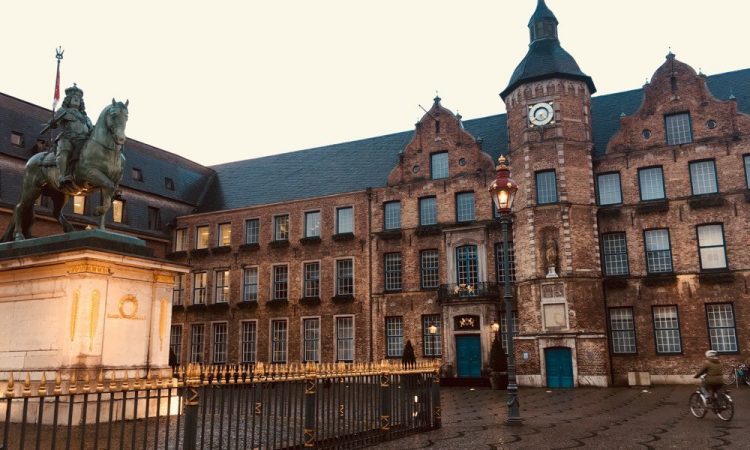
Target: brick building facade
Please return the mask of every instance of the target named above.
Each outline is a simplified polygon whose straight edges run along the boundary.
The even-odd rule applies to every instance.
[[[504,330],[502,303],[502,236],[487,188],[495,178],[495,159],[502,153],[509,157],[512,175],[520,186],[513,209],[511,274],[516,302],[513,325],[520,384],[557,387],[625,383],[632,372],[648,372],[653,383],[685,382],[699,365],[706,348],[718,350],[727,364],[748,360],[750,253],[747,249],[750,193],[750,69],[706,77],[670,55],[642,89],[593,97],[596,85],[561,46],[554,15],[541,0],[529,23],[530,48],[501,94],[508,114],[466,121],[443,106],[438,97],[412,131],[206,168],[137,142],[130,143],[123,193],[131,223],[113,222],[113,228],[150,239],[158,255],[191,266],[191,274],[175,281],[171,347],[181,362],[223,363],[372,361],[400,357],[406,342],[411,341],[418,358],[441,358],[444,377],[479,377],[486,370],[495,322]],[[50,112],[0,95],[0,132],[12,134]],[[12,146],[2,149],[0,199],[10,204],[7,180],[17,178],[27,154]],[[156,227],[148,218],[155,207],[163,214]],[[138,181],[136,169],[152,170]],[[80,227],[89,219],[74,214]],[[44,224],[36,232],[54,232]]]

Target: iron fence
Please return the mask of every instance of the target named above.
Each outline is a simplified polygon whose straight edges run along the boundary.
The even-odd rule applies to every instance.
[[[18,382],[11,372],[1,386],[0,415],[2,422],[2,449],[163,449],[354,448],[440,426],[440,404],[437,366],[433,363],[420,363],[407,367],[386,362],[378,364],[329,364],[230,366],[189,366],[171,371],[133,371],[101,370],[94,376],[88,371],[56,372],[54,380],[47,380],[45,371]]]

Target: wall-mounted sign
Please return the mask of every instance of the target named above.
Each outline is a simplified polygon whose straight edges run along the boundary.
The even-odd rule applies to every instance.
[[[462,315],[454,317],[454,329],[458,331],[475,330],[479,330],[480,326],[480,317],[477,315]]]

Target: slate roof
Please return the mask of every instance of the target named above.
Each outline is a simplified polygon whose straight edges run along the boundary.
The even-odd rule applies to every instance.
[[[388,175],[398,161],[398,156],[413,136],[413,130],[398,133],[293,152],[212,166],[217,176],[200,208],[202,212],[231,209],[363,190],[367,188],[385,186]],[[604,154],[609,140],[617,130],[621,113],[633,114],[642,102],[642,89],[592,97],[594,155]],[[507,149],[507,129],[506,114],[463,121],[466,130],[482,142],[483,150],[495,158]],[[732,94],[736,97],[739,109],[750,115],[750,68],[707,77],[708,86],[715,97],[726,100]]]

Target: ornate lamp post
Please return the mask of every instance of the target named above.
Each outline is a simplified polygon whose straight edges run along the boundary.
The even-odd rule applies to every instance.
[[[507,396],[508,413],[506,421],[507,425],[518,425],[522,423],[518,398],[518,389],[516,377],[512,319],[512,305],[513,295],[511,287],[509,253],[508,226],[511,220],[511,209],[518,186],[510,177],[510,171],[504,156],[499,156],[499,164],[496,168],[496,177],[489,189],[498,212],[502,229],[503,241],[503,269],[505,324],[505,330],[507,341],[507,365],[508,377]]]

